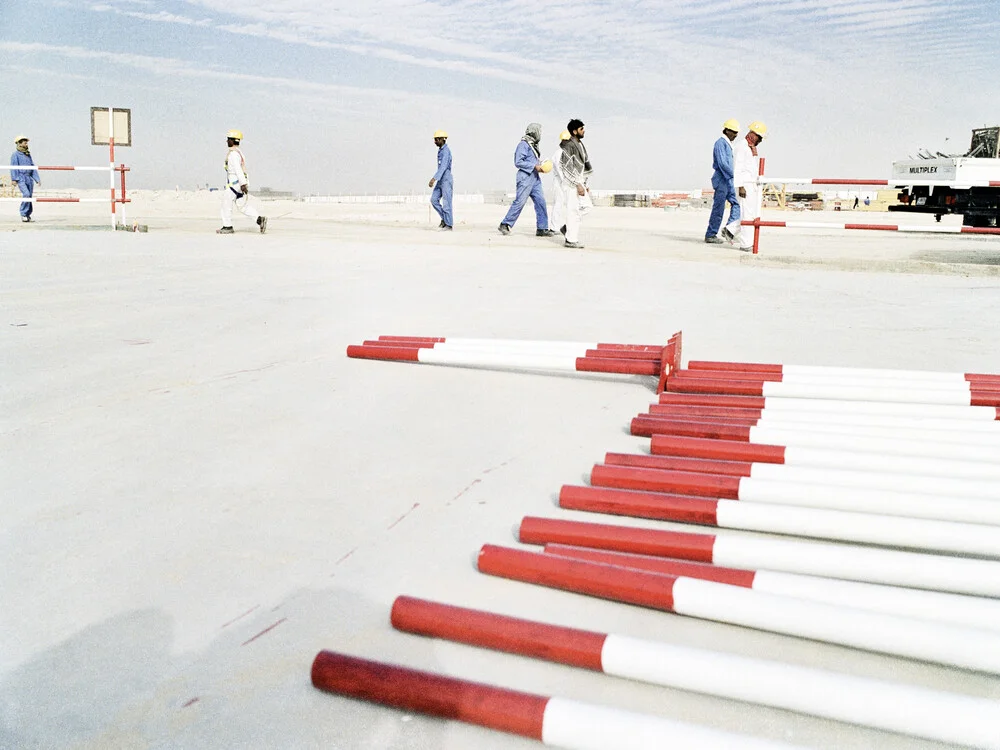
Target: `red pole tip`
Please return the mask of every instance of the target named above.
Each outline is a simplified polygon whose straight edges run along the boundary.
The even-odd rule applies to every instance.
[[[357,698],[408,711],[413,711],[448,719],[452,719],[541,740],[544,714],[548,698],[355,657],[328,651],[321,651],[314,660],[311,673],[313,685],[319,689],[353,698]]]
[[[707,562],[711,562],[715,536],[710,534],[679,532],[572,521],[557,520],[526,516],[522,519],[519,530],[519,540],[526,544],[560,543],[570,545]]]

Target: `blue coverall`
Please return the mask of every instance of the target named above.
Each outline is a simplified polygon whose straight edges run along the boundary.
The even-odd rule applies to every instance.
[[[730,203],[730,210],[729,223],[740,220],[740,208],[734,182],[733,152],[730,141],[722,135],[714,144],[713,155],[713,165],[714,173],[711,181],[714,191],[713,203],[708,227],[706,233],[706,239],[717,235],[721,227],[726,203]]]
[[[452,158],[451,151],[446,143],[439,148],[437,159],[438,167],[433,178],[435,182],[430,201],[432,206],[446,226],[453,227],[453,211],[452,207],[453,195]]]
[[[23,197],[32,198],[34,183],[39,181],[37,170],[19,170],[11,169],[11,180],[17,184]],[[17,166],[34,165],[32,157],[16,150],[12,155],[10,162],[11,166]],[[23,219],[31,216],[33,208],[33,203],[27,201],[20,204],[20,214]]]
[[[530,196],[533,203],[536,215],[536,226],[538,230],[548,230],[548,216],[540,174],[534,168],[541,162],[528,142],[522,140],[517,146],[514,156],[514,164],[518,171],[516,177],[516,196],[501,224],[513,227]]]

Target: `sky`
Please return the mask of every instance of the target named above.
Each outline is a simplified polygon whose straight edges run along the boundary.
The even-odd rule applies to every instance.
[[[129,165],[132,188],[189,188],[224,184],[225,132],[240,128],[252,186],[305,194],[424,193],[435,168],[434,130],[448,130],[457,192],[513,190],[512,153],[529,121],[543,124],[542,152],[555,153],[559,133],[572,117],[583,119],[597,190],[698,189],[710,183],[712,145],[727,118],[764,121],[770,130],[761,150],[769,176],[885,178],[894,160],[916,154],[918,148],[964,154],[973,127],[1000,124],[1000,77],[996,74],[1000,37],[996,0],[699,0],[370,0],[0,0],[0,132],[12,150],[15,135],[28,134],[36,164],[107,164],[107,148],[90,146],[90,107],[131,108],[133,147],[116,151],[116,159]],[[104,187],[100,173],[49,173],[46,187]]]

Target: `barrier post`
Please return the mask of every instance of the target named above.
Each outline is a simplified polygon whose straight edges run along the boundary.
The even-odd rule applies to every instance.
[[[114,163],[114,118],[113,116],[114,108],[109,106],[108,111],[109,133],[109,148],[110,160],[109,158],[110,170],[109,174],[110,180],[111,206],[111,229],[115,232],[116,226],[116,193],[114,175],[115,164]]]
[[[760,217],[762,212],[763,196],[763,184],[760,178],[764,176],[765,162],[765,157],[759,158],[758,175],[757,204],[757,210],[754,222],[754,234],[752,254],[758,254],[759,247],[760,225]]]

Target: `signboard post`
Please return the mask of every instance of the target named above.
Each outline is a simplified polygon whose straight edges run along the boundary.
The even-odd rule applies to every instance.
[[[91,125],[92,145],[108,145],[110,157],[111,226],[112,230],[116,230],[116,195],[114,153],[115,145],[122,147],[132,147],[131,114],[131,109],[118,109],[110,107],[91,107]],[[125,208],[123,202],[122,217],[122,222],[125,222]]]

